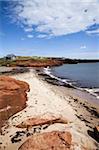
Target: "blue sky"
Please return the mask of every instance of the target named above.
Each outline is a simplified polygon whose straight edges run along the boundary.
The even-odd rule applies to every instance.
[[[0,1],[0,57],[4,56],[4,55],[12,53],[17,55],[30,56],[59,56],[73,58],[88,58],[86,59],[93,58],[99,58],[99,0],[85,0],[87,1],[81,0],[82,1],[75,0],[75,4],[72,0],[62,0],[61,2],[58,0],[53,1],[51,0],[30,0],[26,1],[24,0],[20,1],[10,0],[12,1],[6,0]]]

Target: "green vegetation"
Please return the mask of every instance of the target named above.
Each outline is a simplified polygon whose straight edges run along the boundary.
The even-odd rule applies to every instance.
[[[16,60],[48,60],[48,58],[47,57],[43,57],[33,56],[18,56],[17,55]]]
[[[29,56],[17,56],[15,60],[7,60],[4,58],[0,58],[0,66],[12,66],[16,65],[16,62],[19,61],[26,61],[31,60],[37,62],[38,61],[43,62],[41,61],[46,61],[49,59],[45,57]]]
[[[16,63],[16,61],[14,60],[9,60],[9,61],[4,59],[0,59],[0,66],[4,66],[15,65]]]
[[[85,63],[88,63],[99,62],[99,60],[95,60],[75,59],[63,58],[59,57],[61,58],[56,57],[58,58],[52,57],[46,57],[30,56],[16,56],[14,60],[10,58],[11,59],[4,57],[6,58],[0,58],[0,66],[9,66],[7,67],[12,66],[23,66],[21,65],[25,66],[29,66],[30,64],[30,66],[34,64],[34,66],[38,66],[38,62],[40,64],[41,62],[41,67],[44,63],[44,66],[48,64],[49,65],[54,65],[59,64],[57,65],[68,64]]]

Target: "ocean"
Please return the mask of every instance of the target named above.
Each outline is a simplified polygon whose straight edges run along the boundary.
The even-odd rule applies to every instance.
[[[57,79],[62,81],[65,82],[69,82],[67,83],[71,84],[77,88],[80,88],[85,90],[98,97],[99,97],[99,63],[80,63],[76,64],[65,64],[61,66],[55,67],[50,68],[52,69],[48,69],[47,68],[46,73],[51,75],[53,77],[57,78]]]

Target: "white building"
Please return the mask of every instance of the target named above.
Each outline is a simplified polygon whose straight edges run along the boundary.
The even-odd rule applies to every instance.
[[[8,60],[15,60],[16,58],[17,57],[13,54],[7,54],[9,55],[5,56],[5,59]]]

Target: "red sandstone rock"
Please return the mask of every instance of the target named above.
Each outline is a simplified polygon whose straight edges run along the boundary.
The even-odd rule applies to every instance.
[[[16,90],[22,88],[22,90],[28,91],[29,90],[29,86],[26,82],[22,81],[16,80],[13,78],[6,76],[0,76],[0,90]]]
[[[46,60],[47,59],[43,60],[35,60],[32,59],[28,60],[15,60],[17,61],[13,64],[14,63],[11,64],[10,62],[9,66],[15,67],[13,66],[27,67],[41,67],[54,66],[58,66],[63,64],[63,62],[58,60],[54,60],[50,59]]]
[[[48,124],[61,123],[67,124],[69,122],[67,120],[61,117],[60,119],[60,117],[50,116],[49,115],[46,119],[44,116],[40,117],[39,116],[35,118],[31,118],[24,121],[20,124],[15,127],[22,128],[28,128],[34,126]]]
[[[24,143],[23,143],[19,149],[20,150],[70,150],[72,138],[71,134],[69,132],[53,131],[52,132],[42,133],[43,134],[34,135],[30,138]]]
[[[29,85],[26,83],[22,81],[18,81],[10,77],[4,76],[0,76],[0,128],[1,128],[5,121],[6,120],[11,116],[17,112],[21,110],[26,107],[26,103],[27,97],[26,91],[29,91]]]

